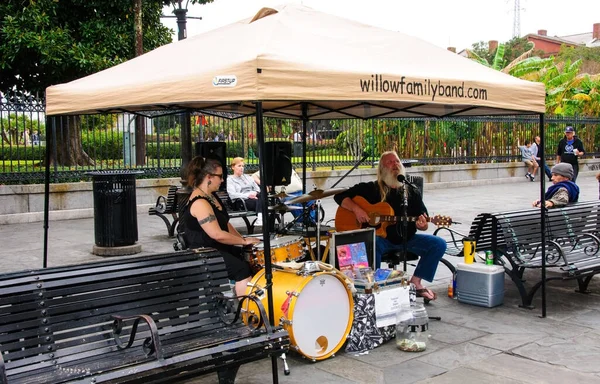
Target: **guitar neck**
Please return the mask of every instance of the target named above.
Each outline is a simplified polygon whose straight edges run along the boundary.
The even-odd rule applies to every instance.
[[[382,215],[378,215],[379,221],[384,222],[394,223],[399,222],[415,222],[418,220],[418,216],[410,216],[404,217],[404,216]],[[427,222],[431,219],[427,218]]]

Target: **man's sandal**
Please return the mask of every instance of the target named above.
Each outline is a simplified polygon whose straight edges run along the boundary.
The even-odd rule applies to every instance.
[[[417,297],[421,297],[424,299],[424,303],[427,304],[431,301],[436,300],[437,298],[437,294],[433,291],[427,288],[423,288],[421,289],[417,289],[416,291],[416,295]]]

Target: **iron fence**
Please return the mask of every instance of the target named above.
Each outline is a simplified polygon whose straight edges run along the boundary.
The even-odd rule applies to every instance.
[[[13,100],[4,97],[0,98],[0,184],[43,183],[46,143],[54,143],[50,147],[52,182],[62,182],[88,180],[85,172],[96,170],[143,169],[145,178],[175,177],[180,175],[181,155],[180,137],[185,118],[183,114],[164,115],[151,118],[125,114],[67,116],[46,120],[43,103],[33,98]],[[396,150],[402,158],[417,160],[417,164],[460,164],[520,161],[519,146],[539,133],[538,116],[504,117],[489,117],[434,119],[391,119],[311,121],[306,132],[306,160],[308,169],[336,169],[353,166],[366,152],[370,154],[363,166],[373,167],[380,154],[387,150]],[[237,156],[245,158],[250,171],[258,168],[258,149],[256,141],[256,123],[253,116],[230,120],[225,118],[192,113],[190,122],[193,142],[220,141],[226,143],[227,162]],[[547,160],[554,158],[556,146],[568,124],[574,126],[586,149],[586,156],[597,156],[599,152],[600,119],[584,117],[546,117],[545,152]],[[292,161],[295,167],[301,167],[303,154],[301,121],[266,118],[265,123],[265,136],[267,140],[283,140],[292,142]]]

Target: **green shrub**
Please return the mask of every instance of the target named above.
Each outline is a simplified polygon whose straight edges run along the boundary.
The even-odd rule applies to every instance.
[[[161,159],[181,159],[181,144],[178,142],[163,142],[158,145],[154,142],[152,143],[147,143],[146,155],[150,158],[159,158],[159,154]]]
[[[0,160],[9,161],[23,161],[27,160],[32,161],[39,160],[43,160],[45,155],[45,146],[38,145],[32,146],[13,146],[11,147],[5,146],[0,149]]]
[[[93,160],[114,160],[123,158],[124,145],[123,142],[123,134],[114,132],[107,134],[100,132],[97,135],[89,134],[82,135],[81,140],[83,149]]]

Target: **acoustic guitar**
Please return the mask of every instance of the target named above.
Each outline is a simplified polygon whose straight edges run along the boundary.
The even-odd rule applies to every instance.
[[[385,238],[387,235],[386,230],[388,225],[403,221],[405,218],[407,222],[416,222],[419,216],[410,216],[406,217],[400,216],[395,216],[393,208],[387,202],[381,202],[374,204],[370,204],[367,200],[360,196],[356,196],[351,200],[361,207],[369,216],[369,221],[366,223],[359,223],[356,218],[353,212],[339,206],[336,212],[335,221],[335,227],[338,232],[372,227],[376,229],[376,235]],[[428,217],[427,221],[437,226],[448,226],[452,224],[452,218],[445,216],[437,215],[432,217]]]

